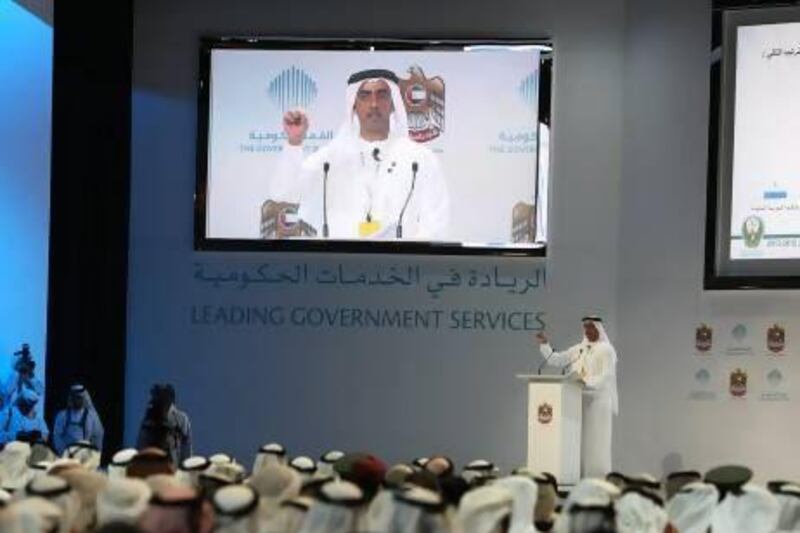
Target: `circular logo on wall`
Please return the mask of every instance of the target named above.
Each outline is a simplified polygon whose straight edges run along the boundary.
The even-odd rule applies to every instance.
[[[747,335],[747,330],[746,326],[742,324],[738,324],[733,328],[732,333],[733,338],[738,342],[742,342]]]
[[[774,388],[778,387],[783,381],[783,374],[778,369],[774,369],[767,374],[767,380],[770,385]]]
[[[699,369],[695,374],[695,380],[700,384],[706,384],[710,382],[711,376],[710,372],[706,369]]]

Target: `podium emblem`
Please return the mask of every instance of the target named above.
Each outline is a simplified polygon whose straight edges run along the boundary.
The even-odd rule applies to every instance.
[[[553,406],[545,402],[538,406],[537,416],[539,423],[544,424],[548,424],[552,422],[553,416]]]
[[[713,329],[706,324],[702,324],[696,328],[695,341],[696,349],[700,352],[707,352],[711,349],[713,338]]]
[[[777,324],[775,324],[767,329],[767,347],[770,352],[776,353],[783,352],[785,345],[785,331],[783,327]]]
[[[748,376],[746,372],[739,368],[738,368],[730,373],[730,394],[735,397],[745,397],[747,393],[747,386]]]

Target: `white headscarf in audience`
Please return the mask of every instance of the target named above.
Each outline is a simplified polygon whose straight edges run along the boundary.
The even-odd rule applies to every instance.
[[[61,533],[70,533],[77,525],[77,521],[79,517],[80,507],[80,502],[78,494],[74,491],[66,480],[60,477],[49,475],[44,475],[33,480],[25,487],[25,497],[37,496],[45,499],[59,507],[62,513],[59,531]]]
[[[570,531],[570,522],[571,518],[570,513],[574,505],[601,507],[612,505],[615,500],[620,496],[621,492],[617,486],[605,480],[593,478],[586,478],[579,481],[571,491],[565,502],[561,513],[558,517],[554,526],[554,530],[561,533],[565,533]]]
[[[138,453],[138,450],[131,448],[127,448],[119,451],[113,455],[112,460],[108,467],[108,475],[110,479],[127,477],[127,467]]]
[[[492,462],[484,459],[478,459],[470,462],[463,468],[461,476],[469,483],[476,479],[493,475],[497,473],[495,466]]]
[[[228,464],[237,462],[229,455],[221,452],[220,453],[216,453],[212,455],[208,458],[211,464]]]
[[[101,453],[99,449],[88,441],[79,441],[68,446],[62,454],[62,458],[73,459],[80,463],[86,470],[98,470],[101,460]]]
[[[238,484],[244,481],[245,475],[244,467],[234,462],[211,462],[210,466],[203,472],[199,475],[199,479],[208,478],[215,480],[225,485],[230,484]]]
[[[98,494],[96,507],[97,511],[97,521],[99,526],[114,522],[121,522],[129,524],[136,524],[147,509],[152,493],[147,483],[139,479],[117,478],[111,478],[105,489]]]
[[[289,462],[289,466],[299,473],[303,480],[311,479],[317,471],[317,466],[315,461],[309,457],[305,456],[299,456],[294,458]]]
[[[261,529],[259,522],[259,496],[253,488],[245,485],[230,485],[221,488],[214,493],[213,502],[216,516],[215,533],[260,533]]]
[[[64,478],[69,484],[79,499],[79,512],[75,524],[75,528],[79,531],[86,531],[91,529],[96,523],[96,502],[98,494],[104,489],[108,482],[108,480],[106,476],[95,471],[90,471],[83,468],[72,468],[59,473],[58,476]]]
[[[31,452],[29,444],[18,441],[10,441],[0,453],[0,482],[2,482],[2,488],[8,491],[17,491],[22,489],[29,482],[33,475],[28,466],[28,462]]]
[[[663,507],[663,501],[656,495],[634,490],[623,494],[616,502],[616,521],[618,533],[663,533],[668,522],[666,513]]]
[[[199,476],[205,472],[211,465],[210,460],[202,456],[192,456],[183,460],[176,471],[175,476],[181,483],[194,488],[199,488]]]
[[[606,502],[604,498],[586,498],[575,502],[570,508],[566,515],[562,515],[556,526],[556,531],[569,531],[569,533],[605,533],[616,532],[616,511],[613,503]]]
[[[257,453],[252,470],[252,474],[254,475],[266,466],[276,464],[285,464],[286,460],[286,451],[283,445],[273,442],[262,446]]]
[[[705,533],[711,525],[713,514],[719,500],[719,492],[714,485],[698,481],[688,483],[671,498],[667,504],[667,512],[670,524],[676,528],[681,533]]]
[[[309,510],[315,502],[310,497],[302,496],[287,501],[283,503],[278,511],[271,516],[266,518],[262,533],[296,533],[300,530]]]
[[[604,504],[613,502],[621,495],[621,491],[617,486],[605,480],[594,478],[586,478],[579,481],[570,492],[564,505],[564,509],[568,510],[573,503],[580,503],[584,504],[588,501]]]
[[[778,491],[774,493],[780,507],[780,512],[778,532],[800,531],[800,486],[793,484],[784,484]]]
[[[713,532],[738,533],[771,533],[776,530],[780,514],[779,504],[773,495],[765,489],[751,484],[747,484],[741,488],[741,493],[729,492],[717,506],[713,514],[711,526]]]
[[[365,512],[364,519],[363,518],[367,531],[387,531],[394,509],[394,501],[395,491],[382,488],[380,488],[369,504]]]
[[[268,515],[276,511],[282,503],[298,496],[301,489],[301,480],[299,474],[292,469],[284,465],[269,465],[262,468],[248,480],[248,484],[253,487],[263,500],[265,511]]]
[[[330,450],[322,455],[318,464],[317,477],[338,477],[334,470],[334,464],[345,455],[344,452],[337,450]]]
[[[429,459],[428,457],[417,457],[412,461],[412,465],[420,469],[424,469]]]
[[[537,498],[537,484],[529,478],[520,475],[516,475],[497,480],[494,485],[506,488],[512,493],[513,497],[510,527],[508,533],[533,533],[535,530],[533,526],[533,522],[534,510]]]
[[[0,522],[0,530],[4,533],[41,533],[57,531],[62,518],[62,510],[55,504],[40,497],[29,497],[14,503],[6,508],[3,512],[3,518]]]
[[[387,531],[395,533],[415,533],[419,532],[436,533],[449,533],[452,529],[447,519],[445,505],[440,495],[430,490],[419,487],[412,487],[407,490],[394,493],[394,504]]]
[[[43,475],[47,474],[52,465],[52,462],[46,461],[41,461],[34,464],[29,467],[30,474],[32,479],[39,477]]]
[[[514,497],[513,493],[507,488],[491,485],[486,485],[469,491],[462,497],[458,511],[458,520],[464,533],[490,533],[511,513]]]
[[[300,531],[302,533],[351,533],[358,530],[363,502],[363,493],[357,485],[346,481],[331,481],[323,485],[320,489],[320,498],[311,508],[307,514]]]

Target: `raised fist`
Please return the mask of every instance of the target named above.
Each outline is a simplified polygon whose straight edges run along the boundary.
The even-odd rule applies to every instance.
[[[293,146],[297,146],[301,145],[309,128],[309,123],[308,118],[304,111],[297,109],[285,112],[283,118],[283,129],[287,136],[289,144]]]

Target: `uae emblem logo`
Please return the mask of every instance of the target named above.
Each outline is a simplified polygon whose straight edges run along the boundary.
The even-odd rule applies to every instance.
[[[267,200],[262,204],[261,215],[260,234],[263,239],[309,236],[315,236],[317,233],[313,227],[298,217],[299,204],[284,202],[278,202],[271,200]]]
[[[696,328],[695,335],[695,345],[698,352],[708,352],[712,348],[713,334],[713,329],[706,324],[702,324]]]
[[[754,248],[758,247],[764,234],[764,225],[763,221],[760,217],[752,215],[745,219],[742,225],[742,233],[745,246],[749,248]]]
[[[538,406],[538,419],[539,423],[544,424],[548,424],[552,421],[553,417],[553,407],[545,402]]]
[[[770,352],[779,353],[783,351],[785,346],[785,331],[783,327],[777,324],[775,324],[767,329],[767,347]]]
[[[445,129],[445,84],[443,79],[439,76],[428,78],[421,67],[413,64],[408,70],[409,78],[399,79],[399,86],[408,117],[409,135],[414,141],[422,143],[430,141],[438,137]]]
[[[730,373],[730,385],[729,389],[732,396],[740,398],[745,397],[747,393],[747,386],[748,376],[746,372],[739,368],[738,368]]]

